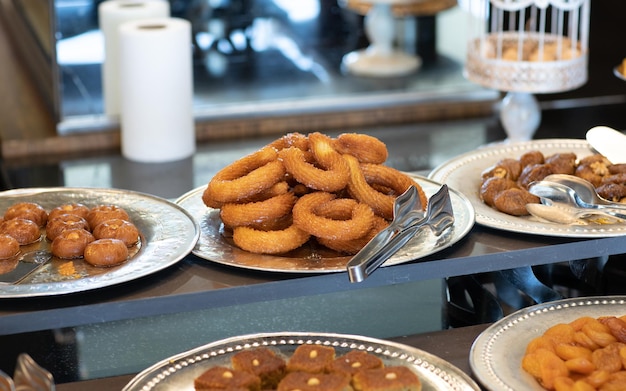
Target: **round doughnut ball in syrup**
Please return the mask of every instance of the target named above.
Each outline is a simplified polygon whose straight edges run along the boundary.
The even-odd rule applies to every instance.
[[[48,218],[48,214],[44,208],[40,205],[36,203],[30,202],[21,202],[12,205],[5,211],[4,215],[4,219],[7,220],[19,218],[30,220],[34,222],[39,227],[43,227],[46,223]]]

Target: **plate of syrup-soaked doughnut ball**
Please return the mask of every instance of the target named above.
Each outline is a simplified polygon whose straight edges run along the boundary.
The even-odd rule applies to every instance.
[[[545,168],[545,162],[552,157],[573,156],[571,164],[578,170],[590,159],[594,161],[590,166],[600,164],[607,167],[607,161],[602,163],[594,160],[603,158],[595,152],[586,140],[578,139],[540,139],[529,141],[491,144],[451,159],[432,170],[428,177],[433,180],[444,183],[464,194],[473,205],[476,213],[476,224],[511,232],[547,236],[585,238],[622,236],[626,234],[626,223],[606,223],[602,221],[578,221],[572,224],[549,222],[530,215],[513,215],[499,210],[495,207],[488,205],[483,195],[485,179],[488,174],[506,162],[524,161],[525,157],[538,152],[546,159],[544,162],[530,165],[540,169]],[[524,174],[523,170],[517,181],[518,185]],[[580,176],[580,171],[575,169],[575,174]]]
[[[184,209],[174,203],[153,195],[121,189],[51,187],[17,189],[0,192],[0,236],[10,236],[16,224],[3,224],[12,219],[29,219],[37,221],[38,231],[34,240],[22,240],[17,253],[0,260],[0,274],[9,272],[21,262],[30,262],[34,259],[42,259],[41,265],[17,281],[0,282],[0,298],[15,298],[49,296],[73,293],[101,288],[130,281],[156,272],[174,264],[191,252],[199,237],[199,227],[191,215]],[[61,229],[57,232],[58,225],[67,225],[68,229]]]

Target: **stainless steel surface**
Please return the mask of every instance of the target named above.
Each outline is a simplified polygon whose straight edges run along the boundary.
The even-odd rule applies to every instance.
[[[139,229],[142,235],[141,248],[130,260],[119,266],[108,268],[89,267],[83,260],[62,260],[54,258],[19,284],[13,285],[0,285],[0,298],[18,298],[57,295],[85,291],[130,281],[163,269],[177,262],[190,252],[199,237],[199,229],[193,218],[182,208],[164,199],[151,195],[125,190],[81,188],[33,188],[12,190],[0,193],[0,211],[15,203],[26,200],[40,204],[47,210],[65,203],[80,202],[88,206],[94,206],[100,204],[113,204],[123,208],[128,212],[133,222]],[[48,251],[50,243],[43,238],[36,246],[30,248],[29,251]],[[68,262],[73,262],[74,273],[68,275],[60,271],[58,267]]]
[[[349,262],[347,268],[349,276],[351,282],[361,282],[372,273],[383,263],[410,241],[420,230],[427,227],[431,229],[433,234],[438,237],[455,222],[448,187],[443,185],[428,201],[427,208],[425,216],[415,187],[411,187],[394,201],[394,218],[389,226],[380,232],[357,253]]]
[[[594,154],[586,140],[568,139],[540,139],[526,142],[493,144],[461,155],[446,162],[437,167],[429,174],[429,178],[462,192],[470,201],[476,210],[476,223],[489,227],[511,232],[548,236],[580,238],[593,238],[615,236],[621,236],[626,234],[626,225],[622,224],[602,225],[564,225],[545,222],[531,216],[516,217],[500,212],[482,202],[479,192],[481,184],[481,172],[491,167],[504,158],[518,158],[526,152],[537,150],[542,152],[546,156],[557,153],[575,153],[578,158]]]
[[[450,363],[432,354],[413,347],[379,339],[360,336],[329,333],[316,333],[295,332],[291,333],[271,333],[237,336],[205,345],[166,359],[141,372],[124,387],[123,391],[193,390],[193,379],[211,367],[218,365],[230,365],[231,356],[243,350],[263,346],[274,350],[288,358],[298,346],[305,344],[318,344],[335,348],[337,357],[351,350],[362,350],[380,357],[386,366],[404,365],[414,370],[422,382],[424,391],[465,390],[479,390],[477,384],[466,374]]]
[[[202,186],[185,194],[174,202],[186,209],[197,221],[200,226],[201,232],[198,242],[193,251],[196,256],[214,262],[239,268],[276,272],[301,273],[324,273],[345,271],[348,262],[351,258],[323,248],[304,247],[288,256],[279,256],[256,254],[252,254],[239,249],[227,238],[222,233],[222,225],[219,215],[219,210],[206,207],[202,201],[201,196],[206,186]],[[456,243],[468,233],[474,224],[474,211],[471,204],[464,195],[451,189],[450,195],[454,212],[455,222],[453,229],[449,230],[439,237],[435,236],[431,231],[424,231],[415,237],[382,266],[388,266],[408,262],[440,251]],[[414,174],[413,178],[420,184],[427,195],[433,195],[442,185]]]
[[[580,317],[585,316],[596,318],[602,316],[620,316],[625,314],[626,297],[620,296],[605,296],[603,297],[594,297],[567,299],[531,306],[506,316],[492,325],[479,335],[473,343],[470,353],[470,365],[475,376],[486,389],[496,391],[525,391],[530,390],[545,391],[533,377],[521,369],[521,361],[528,343],[533,339],[541,335],[549,328],[559,323],[568,323]]]
[[[605,126],[595,126],[587,131],[586,135],[586,139],[594,149],[611,161],[611,163],[616,164],[626,163],[626,156],[623,151],[626,151],[626,135],[612,128]]]
[[[2,260],[1,262],[14,262],[17,258],[17,264],[14,269],[6,273],[0,274],[0,285],[7,284],[18,284],[29,277],[33,273],[34,273],[52,258],[52,254],[46,251],[36,251],[25,253],[21,252],[17,255],[9,259]]]

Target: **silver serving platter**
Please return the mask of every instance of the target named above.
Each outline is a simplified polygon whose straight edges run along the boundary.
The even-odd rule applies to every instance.
[[[568,225],[541,221],[537,218],[530,216],[515,217],[498,211],[483,203],[479,193],[481,182],[481,173],[495,164],[503,158],[518,158],[525,153],[534,150],[540,151],[546,156],[556,153],[573,152],[580,158],[593,154],[594,152],[586,140],[572,139],[542,139],[524,142],[493,144],[467,153],[454,158],[440,165],[429,174],[429,178],[454,188],[466,195],[474,207],[476,214],[476,224],[511,232],[560,237],[592,238],[599,237],[610,237],[626,235],[626,223],[610,224]]]
[[[207,369],[219,365],[230,366],[230,358],[239,351],[261,347],[268,347],[285,358],[289,357],[298,346],[305,344],[317,344],[334,347],[337,357],[351,350],[362,350],[380,357],[386,366],[395,366],[404,365],[415,371],[422,383],[424,391],[465,390],[479,390],[477,384],[466,374],[448,362],[434,355],[410,346],[368,337],[327,333],[287,332],[289,333],[267,333],[238,336],[222,340],[199,347],[163,360],[141,372],[124,387],[122,391],[159,391],[174,390],[178,391],[193,390],[193,380]]]
[[[205,206],[201,198],[206,186],[202,186],[183,195],[175,201],[197,219],[201,232],[198,242],[192,252],[199,257],[217,263],[245,269],[276,272],[299,273],[322,273],[346,271],[346,266],[351,257],[320,247],[305,246],[291,253],[279,256],[254,254],[241,250],[222,234],[223,228],[218,209],[209,208]],[[442,250],[456,243],[470,231],[474,223],[474,209],[468,199],[460,192],[450,189],[450,193],[455,219],[454,225],[438,238],[427,229],[422,231],[403,248],[381,266],[394,265],[418,259]],[[431,196],[440,188],[440,184],[419,176],[411,175],[422,187],[427,196]]]
[[[0,298],[10,298],[48,296],[73,293],[105,287],[133,280],[156,272],[176,263],[191,252],[199,237],[199,227],[186,210],[171,202],[155,196],[126,190],[90,188],[61,188],[29,188],[5,191],[0,193],[0,210],[3,211],[12,204],[23,201],[36,202],[47,210],[65,203],[82,203],[90,207],[100,204],[114,204],[125,209],[141,233],[141,246],[136,254],[123,264],[109,268],[91,267],[81,259],[72,260],[75,273],[68,275],[60,271],[59,267],[69,261],[53,258],[40,269],[18,284],[0,284]],[[49,241],[43,238],[34,246],[29,244],[28,251],[49,250]]]
[[[470,352],[470,365],[475,376],[486,389],[494,391],[546,391],[535,379],[521,368],[521,362],[528,343],[536,337],[540,336],[549,328],[559,323],[568,323],[582,316],[589,316],[593,318],[604,316],[621,316],[626,314],[626,296],[605,296],[567,299],[531,306],[511,314],[494,323],[479,335],[472,345]]]

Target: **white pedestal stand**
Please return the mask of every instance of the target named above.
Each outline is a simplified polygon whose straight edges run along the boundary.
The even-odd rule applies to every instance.
[[[371,45],[365,49],[351,52],[345,55],[342,62],[348,72],[361,76],[386,77],[407,75],[417,70],[421,65],[421,59],[417,56],[408,54],[394,48],[395,24],[392,9],[392,1],[374,2],[371,8],[365,17],[365,31]]]
[[[506,142],[510,142],[527,141],[532,139],[541,122],[541,110],[537,100],[533,94],[525,92],[508,92],[503,99],[500,109],[500,119],[507,136]]]

